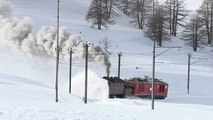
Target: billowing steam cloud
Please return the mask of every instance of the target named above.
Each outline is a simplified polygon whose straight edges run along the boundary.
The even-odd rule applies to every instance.
[[[12,16],[13,11],[12,6],[10,3],[3,0],[0,0],[0,17],[8,17]]]
[[[31,19],[27,17],[26,17],[22,19],[15,18],[12,13],[13,13],[13,7],[9,2],[2,0],[0,0],[0,36],[1,40],[5,40],[9,42],[10,44],[15,45],[19,49],[29,55],[44,55],[51,56],[55,57],[56,55],[56,41],[57,33],[56,28],[52,27],[45,26],[40,29],[37,34],[33,34],[32,31],[33,27],[33,23]],[[59,46],[60,46],[62,50],[60,54],[60,58],[68,59],[69,57],[68,51],[72,48],[76,51],[73,55],[73,58],[80,59],[84,58],[85,54],[85,49],[83,45],[84,42],[81,36],[73,35],[69,33],[66,29],[67,28],[62,27],[59,31],[60,31],[59,36]],[[106,71],[108,76],[109,74],[109,70],[111,66],[111,64],[109,60],[109,56],[105,53],[101,47],[94,44],[90,44],[89,51],[89,57],[90,61],[96,61],[106,66]]]

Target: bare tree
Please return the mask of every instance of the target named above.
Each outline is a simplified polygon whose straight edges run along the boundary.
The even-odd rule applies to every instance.
[[[201,20],[198,16],[194,15],[196,16],[193,16],[188,24],[186,25],[184,30],[182,34],[182,39],[185,40],[186,44],[186,45],[191,46],[192,46],[194,51],[198,51],[197,50],[198,47],[202,47],[204,35],[203,32],[203,26],[201,22]]]
[[[177,27],[180,26],[184,26],[184,20],[187,15],[188,15],[188,11],[186,10],[184,6],[185,2],[185,0],[166,0],[165,3],[165,7],[167,10],[168,16],[166,17],[168,17],[167,21],[168,19],[167,23],[168,21],[169,25],[170,34],[176,36],[177,34]]]
[[[115,16],[118,15],[114,9],[115,9],[116,3],[115,1],[117,0],[103,0],[105,7],[105,8],[107,11],[108,17],[110,18]]]
[[[145,35],[151,39],[154,40],[156,40],[158,45],[161,46],[162,46],[162,42],[165,40],[169,40],[169,34],[166,27],[166,18],[164,12],[166,11],[164,10],[162,5],[157,5],[155,6],[156,8],[154,12],[153,12],[154,14],[150,16],[147,23],[146,24]]]
[[[208,44],[211,44],[212,43],[213,35],[213,1],[211,0],[204,0],[202,4],[198,10],[197,11],[200,17],[201,17],[201,21],[205,27],[205,33],[207,37],[208,41]]]
[[[126,14],[129,15],[129,11],[130,3],[131,0],[116,0],[116,6],[120,9]]]
[[[100,41],[100,44],[103,48],[105,52],[109,55],[113,54],[112,53],[112,51],[110,51],[111,46],[112,48],[112,44],[109,40],[108,37],[105,37],[104,40]]]
[[[145,24],[145,22],[150,14],[152,14],[152,1],[150,0],[133,0],[129,2],[130,6],[129,4],[130,8],[129,9],[129,14],[132,18],[133,20],[129,22],[136,24],[137,25],[139,29],[143,29]]]
[[[91,3],[90,7],[86,16],[86,19],[87,21],[92,23],[92,27],[94,25],[98,25],[98,28],[100,31],[102,26],[107,27],[109,27],[106,25],[113,24],[115,23],[115,19],[114,21],[109,14],[108,7],[108,2],[105,1],[107,0],[93,0]],[[107,2],[107,6],[106,4]]]

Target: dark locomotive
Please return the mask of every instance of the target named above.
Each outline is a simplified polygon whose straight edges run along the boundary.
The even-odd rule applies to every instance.
[[[133,88],[133,86],[127,82],[123,80],[118,78],[119,77],[109,77],[111,78],[107,77],[104,77],[104,80],[105,78],[108,82],[109,88],[109,98],[115,98],[115,97],[119,98],[123,98],[127,96],[131,96]]]
[[[144,77],[146,78],[132,78],[127,80],[123,80],[117,77],[103,77],[108,81],[109,89],[109,98],[113,98],[117,97],[119,98],[123,98],[127,96],[132,96],[144,98],[151,98],[151,93],[152,89],[151,85],[152,83],[152,79],[146,76]],[[168,89],[168,85],[167,83],[162,81],[163,80],[155,79],[154,84],[154,98],[157,99],[165,99],[166,96],[167,98]]]

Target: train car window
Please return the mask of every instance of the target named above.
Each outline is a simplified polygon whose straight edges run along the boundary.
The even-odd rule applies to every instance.
[[[164,92],[165,89],[164,85],[160,85],[159,92]]]
[[[145,90],[144,85],[141,85],[141,91],[144,92]]]
[[[139,85],[134,86],[137,88],[135,89],[139,89]]]

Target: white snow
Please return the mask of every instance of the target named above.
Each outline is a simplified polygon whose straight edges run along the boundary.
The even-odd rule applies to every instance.
[[[59,103],[55,103],[55,61],[54,56],[26,54],[26,51],[33,50],[38,48],[30,48],[31,42],[27,41],[23,42],[24,49],[16,46],[20,43],[14,42],[15,44],[8,42],[15,38],[22,39],[25,33],[36,34],[44,26],[53,26],[51,31],[56,24],[56,0],[12,0],[5,2],[5,0],[0,0],[0,15],[0,39],[0,116],[0,120],[157,120],[211,120],[213,117],[213,57],[212,48],[208,47],[201,49],[197,52],[193,52],[190,47],[182,46],[185,44],[178,38],[174,38],[170,41],[164,43],[163,46],[181,46],[181,49],[173,49],[161,55],[156,58],[156,77],[161,79],[169,83],[169,90],[168,97],[164,100],[155,100],[155,110],[151,110],[151,101],[148,99],[142,99],[133,97],[122,99],[107,99],[108,93],[108,89],[107,82],[102,77],[106,75],[105,67],[99,62],[93,60],[89,62],[88,82],[88,104],[84,104],[83,98],[84,96],[84,59],[74,59],[72,73],[72,93],[68,94],[69,66],[67,65],[69,62],[68,57],[60,59],[59,80]],[[72,35],[80,34],[81,40],[90,42],[96,44],[107,37],[112,43],[112,47],[113,53],[110,57],[111,67],[110,72],[111,76],[117,76],[117,52],[123,52],[121,60],[121,78],[140,77],[147,75],[152,76],[152,41],[145,37],[142,31],[136,28],[128,22],[129,18],[122,14],[116,18],[117,23],[101,31],[91,28],[89,23],[84,20],[87,11],[90,4],[91,0],[61,0],[60,17],[60,25],[66,27],[68,32]],[[200,58],[207,58],[195,64],[191,65],[190,92],[188,96],[186,87],[187,79],[187,55],[190,51],[193,57]],[[21,21],[17,27],[4,24],[9,21],[14,23]],[[166,50],[162,48],[156,48],[157,55]],[[192,59],[192,63],[196,61],[200,59]],[[22,24],[26,20],[28,24]],[[102,60],[95,57],[95,60]],[[192,0],[188,2],[196,3]],[[13,10],[10,8],[14,6]]]

